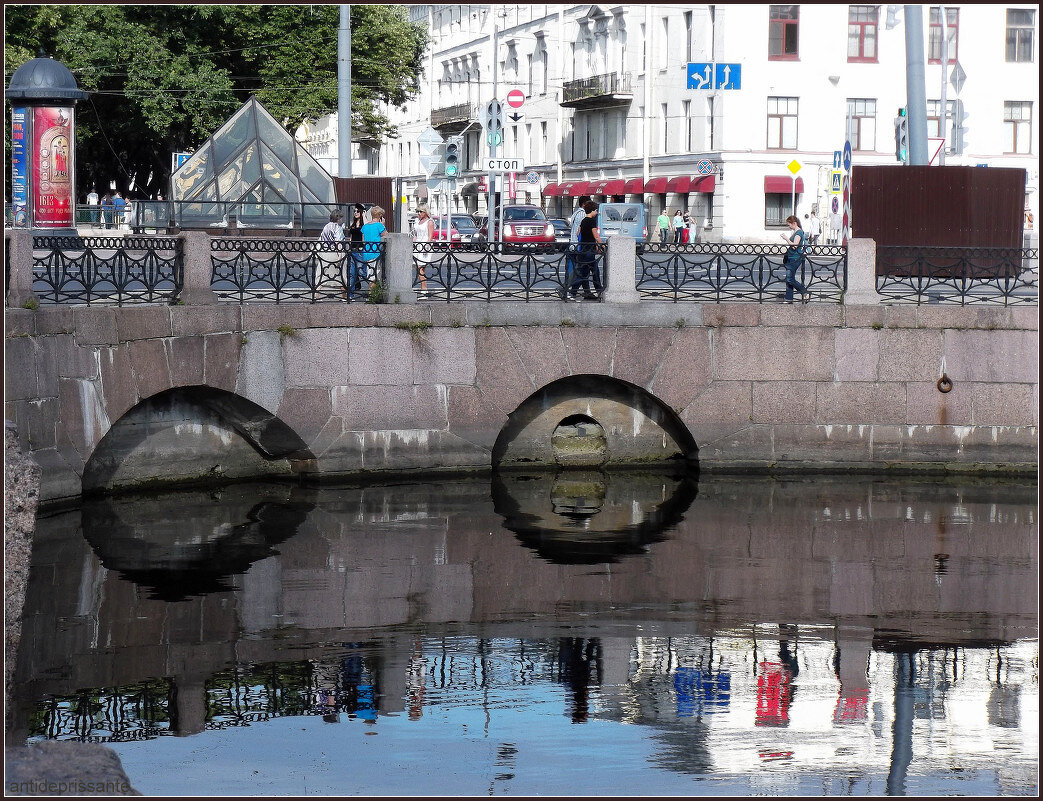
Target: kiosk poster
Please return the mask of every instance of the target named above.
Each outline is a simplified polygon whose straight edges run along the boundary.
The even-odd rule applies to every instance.
[[[65,107],[34,107],[33,114],[34,219],[35,225],[41,228],[67,228],[73,226],[72,165],[72,111]]]
[[[28,227],[28,196],[26,150],[26,109],[22,107],[17,107],[12,109],[11,148],[12,170],[11,182],[12,220],[14,227]]]

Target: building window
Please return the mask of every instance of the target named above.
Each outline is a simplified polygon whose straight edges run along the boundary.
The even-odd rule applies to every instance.
[[[684,152],[692,152],[692,129],[693,125],[691,113],[691,101],[685,100],[683,103],[683,114],[685,129],[684,148]]]
[[[940,115],[941,104],[940,100],[928,100],[926,106],[927,134],[928,138],[941,138],[941,113]],[[948,118],[951,122],[954,113],[955,101],[949,99],[946,104],[948,112]]]
[[[669,52],[670,48],[669,29],[669,17],[662,17],[662,40],[661,45],[657,48],[659,52],[659,69],[666,69],[669,65]]]
[[[661,119],[663,139],[662,140],[662,153],[669,153],[668,144],[668,105],[664,102],[661,106]]]
[[[879,6],[853,5],[849,7],[848,38],[848,62],[877,62],[877,39]]]
[[[692,60],[693,43],[692,38],[693,30],[692,26],[693,16],[693,11],[684,11],[684,17],[686,41],[686,62],[691,62]]]
[[[929,63],[940,64],[942,60],[942,29],[940,7],[931,7],[930,12],[929,41]],[[948,49],[947,56],[948,64],[955,64],[958,56],[958,25],[959,9],[951,7],[946,7],[946,21]]]
[[[774,227],[783,226],[787,217],[791,215],[793,198],[791,194],[765,193],[765,227]]]
[[[851,119],[851,130],[849,134],[853,151],[875,151],[876,121],[876,101],[871,99],[848,99],[847,104],[848,115]]]
[[[1034,32],[1034,10],[1026,9],[1006,9],[1006,62],[1022,62],[1029,63],[1033,62]]]
[[[767,148],[772,149],[778,149],[795,150],[797,146],[797,120],[798,98],[780,97],[768,97],[767,126]]]
[[[1023,101],[1004,101],[1004,152],[1010,154],[1031,154],[1032,127],[1032,103]]]
[[[548,125],[545,121],[541,123],[541,140],[540,163],[547,163],[548,149]]]
[[[799,5],[770,5],[769,10],[769,59],[776,60],[796,60],[799,54],[798,47]]]
[[[708,123],[707,138],[707,149],[711,150],[715,150],[715,143],[714,139],[715,131],[715,100],[712,96],[707,98],[707,119]]]

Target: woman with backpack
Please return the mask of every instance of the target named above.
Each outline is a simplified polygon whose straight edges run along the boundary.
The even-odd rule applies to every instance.
[[[800,267],[803,261],[806,248],[806,237],[798,217],[791,215],[786,220],[790,233],[783,233],[779,235],[787,242],[788,247],[784,258],[783,265],[786,269],[786,291],[778,296],[789,302],[794,301],[794,290],[798,291],[802,304],[810,301],[810,296],[805,285],[796,279],[796,272]]]

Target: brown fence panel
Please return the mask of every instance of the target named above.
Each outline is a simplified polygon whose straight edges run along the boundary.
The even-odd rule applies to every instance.
[[[1017,249],[1022,247],[1024,198],[1026,173],[1024,169],[1003,168],[908,166],[867,166],[855,166],[852,172],[852,230],[854,236],[874,239],[878,246]],[[877,274],[891,274],[893,266],[878,258]],[[944,263],[932,263],[932,273],[937,276],[947,268]],[[956,270],[960,258],[955,257],[951,269]]]
[[[390,230],[394,220],[393,213],[393,197],[392,178],[384,177],[369,177],[349,178],[333,177],[337,202],[341,204],[360,203],[377,205],[385,210],[385,225]]]

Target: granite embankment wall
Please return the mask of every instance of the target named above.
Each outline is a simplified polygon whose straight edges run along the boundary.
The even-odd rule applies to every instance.
[[[1036,471],[1038,438],[1038,332],[1036,308],[843,305],[462,302],[406,305],[252,305],[8,308],[6,417],[15,423],[21,443],[43,470],[41,500],[75,497],[84,488],[140,483],[151,478],[257,475],[298,472],[333,476],[367,471],[460,468],[557,460],[553,437],[560,423],[579,416],[601,424],[604,460],[690,458],[704,469],[738,470],[787,468]],[[949,393],[937,387],[942,372],[952,381]]]

